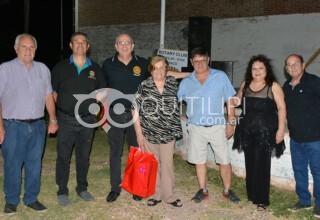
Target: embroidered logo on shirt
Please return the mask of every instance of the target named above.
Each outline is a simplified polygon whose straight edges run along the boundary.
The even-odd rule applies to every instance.
[[[301,93],[304,91],[302,90],[298,91]]]
[[[95,72],[91,70],[89,73],[88,79],[89,78],[96,80],[95,76]]]
[[[141,73],[141,68],[139,66],[135,66],[134,65],[133,70],[134,75],[139,76]]]

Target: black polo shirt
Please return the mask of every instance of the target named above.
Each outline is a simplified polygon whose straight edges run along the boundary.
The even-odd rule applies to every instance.
[[[310,74],[305,72],[300,79],[300,83],[293,88],[291,84],[291,79],[285,82],[283,88],[285,95],[285,99],[287,112],[287,116],[288,126],[291,138],[298,142],[311,142],[320,140],[320,78],[315,75]]]
[[[74,113],[77,100],[74,96],[76,94],[83,94],[87,95],[101,88],[105,88],[105,80],[100,66],[96,63],[87,58],[88,67],[84,69],[78,74],[77,68],[73,62],[73,58],[66,59],[56,64],[52,71],[52,87],[54,91],[58,94],[57,103],[57,107],[64,112],[70,113]],[[85,115],[89,113],[89,105],[97,101],[94,99],[88,99],[85,97],[86,100],[80,105],[78,114]]]
[[[105,60],[102,66],[103,73],[105,78],[107,82],[107,87],[118,90],[124,94],[134,95],[139,85],[143,80],[147,79],[150,75],[147,69],[147,60],[132,53],[132,60],[126,65],[118,60],[118,52],[114,56],[109,58]],[[132,102],[128,100],[125,96],[123,99],[120,99],[110,104],[113,105],[119,103],[123,104],[125,108],[131,108]]]

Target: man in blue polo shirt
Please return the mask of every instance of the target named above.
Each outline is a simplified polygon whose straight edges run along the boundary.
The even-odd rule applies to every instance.
[[[233,202],[238,202],[240,201],[234,192],[230,189],[232,170],[228,155],[227,140],[232,137],[236,123],[234,116],[235,112],[232,98],[235,94],[235,90],[232,86],[230,81],[225,73],[221,71],[209,68],[208,64],[210,59],[206,50],[199,47],[193,49],[190,54],[192,66],[196,70],[190,75],[182,80],[178,93],[178,97],[180,101],[184,100],[187,104],[187,128],[189,136],[187,141],[188,155],[188,162],[195,164],[200,189],[192,199],[192,202],[199,203],[209,198],[209,194],[206,188],[206,164],[208,144],[209,142],[214,152],[216,163],[220,165],[220,173],[224,186],[224,190],[222,194],[222,199]],[[226,122],[224,115],[224,106],[226,102],[228,109],[228,117]]]

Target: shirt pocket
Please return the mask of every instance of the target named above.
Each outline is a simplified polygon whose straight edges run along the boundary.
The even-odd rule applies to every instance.
[[[40,96],[44,97],[46,96],[46,92],[47,84],[46,80],[38,78],[36,79],[35,79],[30,83],[31,85],[30,89],[33,89],[35,93],[36,93],[38,97]]]

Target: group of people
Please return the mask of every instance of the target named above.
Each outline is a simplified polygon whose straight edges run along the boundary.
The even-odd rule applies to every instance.
[[[220,174],[224,188],[221,195],[222,200],[238,203],[240,199],[231,188],[232,167],[228,153],[228,139],[234,136],[233,149],[243,150],[245,158],[247,199],[249,203],[256,204],[259,211],[266,210],[269,203],[271,159],[273,155],[280,157],[285,150],[284,135],[287,121],[291,139],[290,146],[297,193],[300,200],[289,210],[311,209],[312,197],[308,189],[308,165],[314,180],[313,195],[315,199],[314,216],[320,218],[320,163],[316,162],[320,157],[320,130],[317,126],[320,122],[320,78],[305,72],[305,65],[300,55],[292,54],[285,61],[285,68],[291,77],[282,88],[276,79],[269,58],[263,55],[253,56],[249,61],[244,80],[237,94],[224,71],[209,68],[210,58],[207,51],[200,47],[193,49],[189,55],[194,71],[190,73],[181,73],[168,70],[169,66],[168,61],[162,56],[153,56],[148,60],[135,54],[133,39],[129,34],[121,34],[116,37],[115,55],[105,60],[101,68],[86,55],[90,46],[87,34],[78,31],[71,36],[70,47],[72,51],[70,58],[59,62],[51,71],[43,64],[34,60],[37,43],[36,39],[27,33],[16,36],[14,47],[18,57],[0,65],[0,141],[4,163],[4,180],[5,204],[4,213],[8,215],[14,214],[20,201],[22,175],[20,170],[24,166],[25,171],[23,203],[36,211],[45,211],[46,207],[36,199],[40,191],[41,159],[45,143],[45,127],[44,106],[49,114],[48,133],[57,133],[56,183],[58,187],[57,197],[59,205],[66,206],[70,205],[68,185],[71,157],[74,148],[76,159],[76,192],[81,199],[88,202],[95,199],[88,190],[87,176],[89,168],[89,158],[95,129],[81,124],[79,119],[89,124],[97,123],[97,115],[90,110],[90,106],[98,101],[98,91],[96,99],[86,99],[75,114],[76,101],[75,94],[89,94],[100,89],[107,88],[115,89],[125,95],[134,94],[133,100],[121,98],[113,102],[105,110],[110,117],[108,135],[110,154],[109,160],[111,189],[105,200],[110,203],[116,201],[121,192],[121,160],[125,136],[129,146],[139,147],[141,151],[154,154],[159,164],[155,194],[148,199],[147,206],[154,206],[163,201],[175,207],[181,207],[183,203],[174,192],[175,180],[173,160],[175,141],[182,137],[179,107],[179,102],[186,102],[187,128],[187,161],[195,165],[199,189],[191,200],[196,204],[209,199],[209,192],[207,188],[207,167],[206,163],[209,143],[214,153],[215,161],[219,166]],[[235,114],[235,108],[240,106],[243,110],[239,118]],[[133,195],[133,199],[137,201],[142,200],[141,196]],[[183,78],[179,85],[177,78]]]

